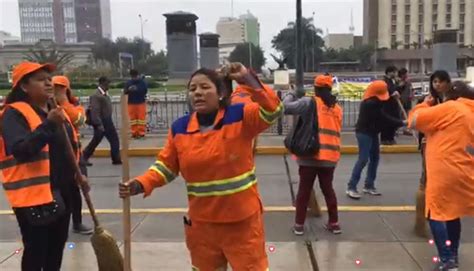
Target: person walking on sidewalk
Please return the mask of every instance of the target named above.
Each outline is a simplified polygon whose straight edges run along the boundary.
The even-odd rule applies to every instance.
[[[384,102],[390,98],[387,85],[384,81],[376,80],[369,84],[364,94],[360,107],[358,120],[356,124],[356,136],[359,150],[358,159],[355,164],[352,173],[346,192],[347,196],[353,199],[359,199],[362,197],[356,188],[360,180],[363,169],[368,165],[367,175],[364,187],[363,192],[367,194],[377,196],[382,194],[375,188],[375,183],[379,161],[380,151],[379,135],[387,123],[393,127],[402,127],[406,122],[394,117],[385,111],[384,106]]]
[[[56,102],[64,111],[66,113],[73,124],[79,139],[80,139],[80,131],[79,132],[80,127],[84,125],[85,121],[85,111],[83,107],[78,104],[78,99],[74,96],[71,88],[69,79],[65,76],[53,76],[52,81]],[[82,198],[80,190],[78,186],[75,186],[72,192],[72,212],[73,232],[88,235],[93,233],[93,229],[87,226],[82,223]],[[87,168],[81,151],[80,152],[80,158],[79,163],[81,170],[86,177],[87,175]],[[81,145],[79,140],[78,148],[81,150]]]
[[[71,121],[61,108],[52,109],[48,104],[48,100],[53,96],[53,88],[50,73],[54,71],[55,67],[49,64],[42,65],[34,62],[23,62],[14,67],[12,89],[6,99],[6,105],[1,121],[2,133],[0,149],[0,160],[1,178],[6,197],[16,216],[22,237],[23,251],[21,266],[21,270],[44,270],[59,271],[61,267],[64,247],[68,237],[69,225],[73,193],[80,180],[83,189],[89,190],[87,182],[75,174],[74,167],[69,161],[65,151],[66,140],[70,140],[78,159],[78,138]],[[65,128],[69,138],[64,138],[62,126]]]
[[[450,90],[443,95],[447,101],[441,104],[435,105],[436,101],[432,96],[428,96],[424,102],[415,107],[409,117],[409,127],[424,133],[426,137],[426,148],[425,152],[427,184],[426,189],[426,203],[425,214],[429,222],[439,255],[439,261],[434,270],[457,270],[459,263],[458,257],[461,229],[461,218],[465,216],[474,216],[474,90],[470,89],[465,83],[455,82]]]
[[[389,96],[389,99],[383,102],[384,111],[393,118],[397,118],[400,119],[400,111],[399,106],[396,100],[400,98],[400,94],[397,90],[396,80],[397,72],[397,68],[394,66],[390,66],[386,68],[384,81],[386,82]],[[392,145],[396,144],[395,138],[396,132],[399,127],[395,125],[391,122],[383,123],[380,138],[383,145]]]
[[[140,77],[137,70],[132,69],[130,72],[131,80],[127,81],[124,89],[124,93],[128,95],[128,110],[132,134],[133,138],[137,139],[145,137],[146,131],[146,97],[148,90],[145,80]]]
[[[189,218],[184,216],[184,223],[187,246],[190,252],[193,270],[226,270],[228,261],[233,270],[268,270],[268,261],[266,253],[261,201],[257,188],[257,181],[251,143],[257,135],[265,130],[280,117],[283,106],[273,90],[259,81],[257,76],[249,71],[240,63],[231,63],[220,71],[226,77],[248,87],[256,103],[229,105],[229,91],[216,71],[203,68],[193,74],[188,84],[189,95],[194,110],[192,114],[180,118],[173,123],[168,135],[168,139],[163,150],[159,153],[158,158],[148,171],[125,184],[120,184],[119,194],[122,198],[143,193],[148,197],[155,188],[163,186],[173,181],[180,173],[186,182],[189,205]]]
[[[312,100],[316,103],[316,107],[318,119],[318,134],[320,145],[320,151],[312,157],[297,157],[297,162],[299,166],[299,172],[300,180],[296,202],[296,209],[295,224],[293,228],[294,235],[304,235],[304,224],[311,192],[316,178],[317,177],[328,208],[329,219],[325,227],[329,231],[335,234],[339,234],[342,232],[338,222],[337,198],[333,186],[334,171],[340,158],[342,116],[343,114],[342,109],[337,103],[336,97],[331,94],[333,82],[331,75],[320,75],[315,78],[314,86],[315,90],[315,97],[304,97],[296,101],[296,95],[290,92],[283,101],[285,110],[285,114],[300,115],[315,114],[315,112],[310,112]]]
[[[94,134],[92,139],[83,151],[83,155],[85,160],[89,166],[93,164],[89,163],[89,159],[93,154],[96,148],[105,136],[109,142],[111,150],[112,165],[118,165],[122,164],[120,153],[119,140],[115,126],[112,119],[113,107],[111,98],[108,94],[108,91],[110,82],[107,77],[100,77],[98,82],[99,84],[97,91],[94,95],[90,96],[90,122],[92,125],[94,130]]]

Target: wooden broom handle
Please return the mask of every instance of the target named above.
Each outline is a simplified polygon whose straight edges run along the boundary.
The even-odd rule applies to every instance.
[[[65,142],[66,154],[68,159],[73,166],[74,171],[76,178],[81,178],[81,181],[83,181],[83,176],[78,163],[75,156],[73,148],[70,142],[70,138],[69,137],[65,126],[61,124],[62,136]],[[95,210],[88,191],[85,191],[80,183],[76,184],[79,186],[87,205],[96,228],[100,226]],[[50,105],[53,109],[57,108],[57,103],[55,98],[52,98]]]
[[[395,98],[395,99],[397,102],[400,109],[405,120],[408,121],[408,115],[401,102],[399,98]],[[412,135],[416,142],[417,145],[418,143],[418,137],[417,137],[415,132],[413,131],[412,130]]]
[[[122,93],[121,100],[121,121],[120,138],[122,146],[121,147],[122,169],[122,182],[125,183],[130,179],[129,160],[129,138],[128,103],[128,95]],[[123,226],[124,248],[124,271],[131,271],[131,228],[130,197],[124,197],[123,200]]]

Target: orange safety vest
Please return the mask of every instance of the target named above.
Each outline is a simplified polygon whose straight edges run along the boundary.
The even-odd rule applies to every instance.
[[[17,161],[13,155],[7,155],[2,137],[0,137],[0,177],[8,200],[12,208],[28,207],[46,204],[52,202],[53,198],[51,189],[50,180],[49,146],[45,145],[39,153],[32,157],[24,161]],[[30,105],[24,102],[15,102],[6,106],[11,107],[20,112],[27,121],[32,131],[36,129],[43,121]],[[73,128],[74,140],[77,144],[77,135]],[[68,121],[72,124],[67,115],[65,114]]]
[[[313,97],[316,99],[319,131],[320,150],[314,157],[313,159],[328,163],[328,165],[336,165],[340,158],[340,154],[342,121],[342,111],[341,107],[337,103],[334,107],[330,108],[325,105],[321,98],[317,97]]]

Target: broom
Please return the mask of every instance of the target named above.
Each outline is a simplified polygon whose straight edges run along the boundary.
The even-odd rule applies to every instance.
[[[122,94],[121,101],[121,134],[120,134],[122,145],[121,151],[122,163],[122,182],[126,182],[130,179],[129,162],[129,156],[128,152],[129,148],[129,140],[128,133],[129,121],[128,110],[127,105],[128,95]],[[130,203],[130,198],[126,196],[123,200],[123,223],[124,245],[124,257],[125,271],[131,271],[131,226]]]
[[[428,233],[426,225],[425,210],[425,182],[426,176],[424,173],[421,178],[419,187],[416,194],[416,214],[414,230],[416,235],[420,237],[428,237]],[[397,98],[396,100],[403,115],[406,120],[408,120],[408,116],[400,100]],[[425,170],[425,163],[424,152],[422,152],[423,170]],[[412,134],[418,145],[418,139],[415,133]]]
[[[62,134],[65,144],[66,150],[66,154],[71,163],[74,167],[74,171],[77,177],[82,179],[79,185],[91,215],[94,225],[94,232],[91,238],[91,242],[98,262],[99,271],[123,271],[123,259],[119,248],[116,241],[111,233],[101,227],[94,208],[88,191],[83,188],[81,184],[84,179],[77,161],[65,127],[66,126],[62,125]],[[50,102],[50,106],[53,108],[57,108],[56,100],[53,98]]]

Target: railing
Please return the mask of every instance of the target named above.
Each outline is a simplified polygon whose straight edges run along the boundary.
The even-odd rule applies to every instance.
[[[185,93],[166,93],[149,96],[147,103],[147,132],[153,134],[166,134],[174,120],[189,113],[189,107]],[[350,98],[339,98],[339,103],[344,110],[343,117],[343,130],[352,130],[357,120],[360,102],[360,97],[352,97]],[[279,121],[270,127],[266,132],[268,134],[278,135],[287,134],[291,128],[293,116],[283,116]],[[112,96],[113,108],[113,119],[117,129],[121,129],[120,96]],[[82,128],[82,134],[92,134],[92,128],[89,126]],[[86,109],[89,101],[88,97],[81,97],[81,103]]]

